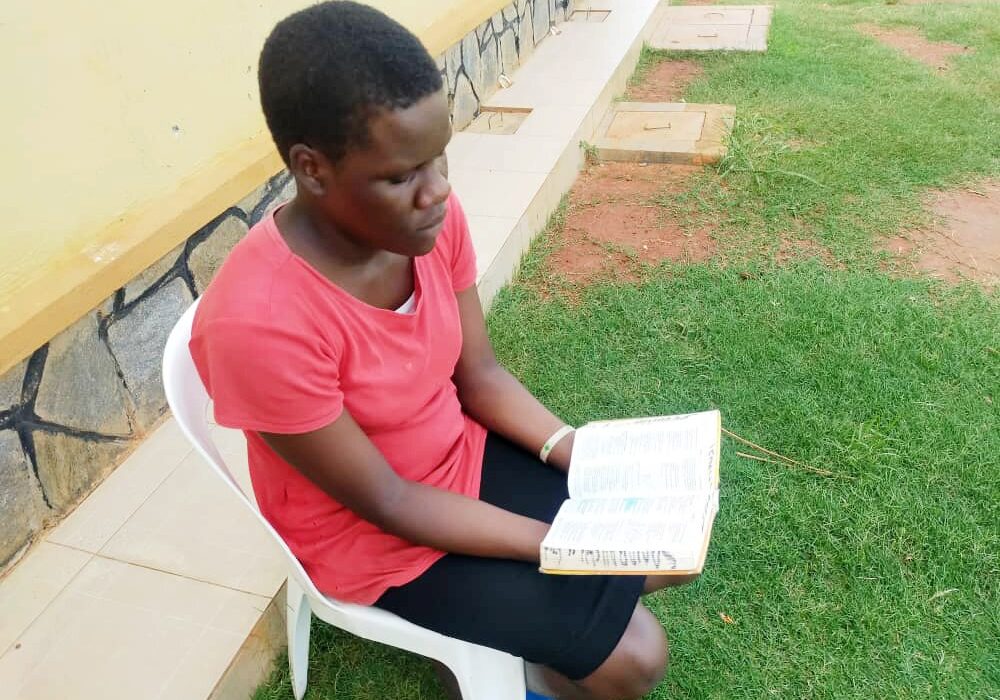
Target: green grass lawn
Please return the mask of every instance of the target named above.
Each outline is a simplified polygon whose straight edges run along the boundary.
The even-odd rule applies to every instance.
[[[934,289],[921,281],[895,281],[883,275],[830,270],[805,264],[785,269],[746,271],[708,266],[663,269],[641,286],[601,286],[571,305],[544,300],[517,288],[507,291],[490,318],[494,340],[508,365],[569,421],[581,422],[595,417],[657,414],[720,407],[727,427],[757,443],[838,474],[834,479],[737,457],[732,444],[723,453],[721,507],[704,576],[694,585],[655,596],[649,602],[672,637],[673,668],[655,698],[855,697],[986,698],[1000,690],[1000,504],[1000,414],[994,401],[1000,402],[1000,309],[979,293]]]
[[[686,101],[736,104],[739,113],[722,179],[708,171],[686,197],[661,202],[680,220],[721,222],[727,233],[722,242],[728,256],[767,255],[773,253],[778,235],[790,232],[819,242],[852,268],[870,268],[876,261],[871,238],[927,221],[919,199],[928,188],[953,186],[1000,170],[1000,4],[889,5],[869,2],[818,2],[814,0],[781,0],[777,6],[766,54],[715,53],[698,56],[707,73],[687,90]],[[949,41],[973,48],[973,53],[953,58],[954,70],[941,74],[853,30],[861,23],[917,27],[932,41]],[[645,55],[643,65],[667,56]]]
[[[721,506],[704,575],[695,584],[648,599],[671,637],[672,667],[655,698],[1000,698],[1000,296],[969,284],[952,286],[905,275],[875,245],[878,238],[927,219],[919,204],[922,192],[1000,174],[1000,4],[981,3],[906,6],[855,2],[780,0],[765,55],[727,54],[700,56],[706,74],[688,91],[688,101],[736,103],[739,119],[729,160],[693,179],[688,192],[653,199],[683,221],[715,221],[721,254],[709,263],[648,268],[639,284],[603,284],[564,295],[540,295],[552,234],[539,238],[515,283],[500,294],[488,321],[502,361],[555,410],[576,424],[595,418],[680,412],[719,407],[728,428],[764,446],[836,473],[832,478],[738,457],[733,443],[724,450]],[[426,661],[315,625],[309,698],[408,699],[442,696]],[[974,48],[944,75],[901,57],[850,29],[861,22],[920,27],[930,39],[957,42]],[[830,251],[825,259],[772,263],[777,237],[791,232]],[[256,700],[292,697],[283,664]],[[647,53],[644,65],[669,57]]]

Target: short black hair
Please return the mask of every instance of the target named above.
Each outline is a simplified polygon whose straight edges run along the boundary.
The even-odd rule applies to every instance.
[[[318,149],[332,160],[337,161],[352,147],[364,145],[369,135],[368,120],[380,110],[404,109],[441,89],[443,80],[435,62],[416,36],[397,22],[374,8],[355,2],[339,0],[320,3],[292,14],[277,24],[266,40],[260,56],[258,76],[262,109],[276,146],[287,165],[290,147],[299,142]]]

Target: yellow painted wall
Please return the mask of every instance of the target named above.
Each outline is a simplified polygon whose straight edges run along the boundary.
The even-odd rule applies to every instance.
[[[0,373],[7,369],[99,303],[113,291],[281,168],[259,110],[256,85],[256,60],[265,35],[280,18],[311,3],[307,0],[171,0],[167,2],[116,0],[88,4],[78,0],[6,0],[0,23],[0,61],[5,107],[0,113],[0,143],[4,181],[0,209]],[[420,36],[435,56],[505,5],[505,0],[371,0]]]

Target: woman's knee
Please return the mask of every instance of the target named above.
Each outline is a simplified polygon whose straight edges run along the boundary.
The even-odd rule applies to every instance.
[[[646,695],[660,682],[665,674],[668,662],[668,645],[665,633],[659,622],[650,612],[640,605],[636,609],[622,638],[609,657],[595,672],[582,681],[582,685],[601,700],[628,700]]]

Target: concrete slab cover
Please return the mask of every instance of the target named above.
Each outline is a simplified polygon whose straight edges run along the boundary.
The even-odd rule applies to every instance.
[[[643,103],[621,102],[613,105],[599,127],[595,144],[600,158],[606,161],[700,164],[718,162],[726,152],[726,139],[733,123],[735,112],[734,106],[679,103]]]
[[[656,44],[657,48],[670,48],[680,50],[744,50],[748,43],[749,27],[736,25],[671,25],[656,36],[663,44]]]
[[[623,145],[633,142],[646,142],[652,137],[668,141],[679,140],[697,140],[701,138],[706,116],[704,112],[679,112],[619,111],[614,116],[606,134],[607,137],[619,140]]]
[[[651,20],[652,29],[648,43],[655,49],[689,50],[727,50],[764,51],[773,8],[769,6],[676,6],[662,5]]]
[[[711,6],[670,6],[665,16],[675,24],[688,24],[692,25],[705,24],[715,25],[722,24],[750,25],[755,10],[751,7]]]

